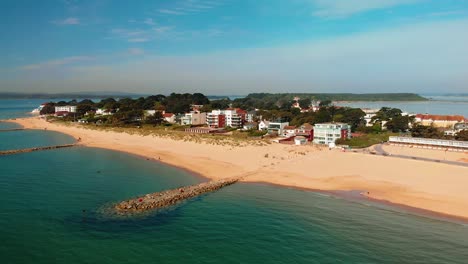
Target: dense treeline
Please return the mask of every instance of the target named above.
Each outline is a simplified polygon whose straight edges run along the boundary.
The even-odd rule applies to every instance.
[[[97,102],[87,99],[80,101],[73,100],[68,102],[62,101],[49,103],[42,109],[41,114],[53,114],[56,106],[77,105],[77,113],[66,119],[76,120],[85,116],[91,122],[99,121],[111,125],[139,125],[143,123],[158,125],[163,124],[162,111],[177,114],[189,112],[192,105],[202,105],[201,112],[209,112],[213,109],[225,109],[231,107],[237,107],[248,110],[257,109],[256,114],[257,121],[264,120],[279,120],[287,122],[294,126],[299,126],[305,123],[312,124],[330,122],[342,122],[351,125],[352,131],[368,134],[380,134],[384,126],[389,132],[398,133],[410,133],[414,137],[455,139],[460,140],[467,140],[467,132],[459,133],[454,137],[445,136],[442,130],[436,128],[414,124],[414,116],[403,115],[400,109],[384,107],[380,109],[372,119],[372,126],[366,126],[365,114],[360,108],[340,107],[333,106],[330,100],[321,100],[319,111],[303,111],[293,106],[295,95],[289,94],[252,94],[247,97],[233,100],[226,98],[211,101],[202,93],[186,94],[173,93],[167,96],[161,94],[133,99],[127,98],[116,100],[112,98],[103,99]],[[298,102],[302,109],[306,109],[311,105],[313,98],[301,98]],[[97,116],[93,114],[98,108],[107,110],[113,115]],[[145,115],[145,110],[156,110],[155,115]]]

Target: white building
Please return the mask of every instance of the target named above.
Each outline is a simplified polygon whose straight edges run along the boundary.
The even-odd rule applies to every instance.
[[[336,140],[342,138],[351,138],[351,128],[348,124],[342,123],[323,123],[321,124],[316,124],[314,127],[314,136],[313,143],[319,144],[334,145]]]
[[[220,128],[229,127],[238,128],[242,127],[243,124],[245,120],[245,115],[244,117],[240,114],[238,109],[229,109],[225,110],[212,110],[212,112],[207,114],[207,122],[206,120],[207,125],[211,127]]]
[[[289,137],[296,136],[296,127],[294,126],[285,126],[283,130],[282,136],[283,135],[285,137]]]
[[[181,125],[202,125],[206,123],[207,117],[207,113],[204,113],[196,112],[193,111],[189,113],[185,113],[184,116],[180,118]]]
[[[99,107],[96,111],[96,115],[112,115],[111,111],[106,109],[100,108]]]
[[[289,122],[269,122],[268,129],[268,134],[274,134],[279,135],[277,136],[283,135],[285,126],[286,127],[289,126]]]
[[[169,123],[174,124],[175,122],[176,116],[172,113],[164,113],[163,116],[164,120]]]
[[[76,113],[77,107],[75,106],[56,106],[55,109],[56,114],[58,112],[63,112]]]
[[[379,110],[379,109],[362,108],[361,110],[365,113],[364,119],[366,123],[366,126],[369,127],[373,126],[372,118],[374,117]]]
[[[258,126],[258,129],[263,131],[267,130],[270,122],[268,121],[263,120],[263,121],[260,122]]]

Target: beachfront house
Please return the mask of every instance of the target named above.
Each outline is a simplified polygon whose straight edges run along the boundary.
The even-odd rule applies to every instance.
[[[415,117],[415,122],[425,126],[432,126],[440,128],[453,128],[455,124],[465,122],[465,119],[466,120],[464,116],[456,115],[437,115],[421,114],[417,114]]]
[[[292,137],[296,136],[296,127],[294,126],[285,126],[283,130],[282,136],[287,137]]]
[[[96,115],[100,115],[104,116],[108,115],[112,115],[112,114],[111,110],[106,109],[102,108],[98,108],[95,113]]]
[[[444,135],[453,136],[454,136],[460,132],[464,130],[468,130],[468,122],[460,122],[455,124],[453,129],[445,131],[444,130]]]
[[[243,127],[243,130],[257,130],[258,128],[258,123],[254,122],[248,122],[250,123],[245,123]]]
[[[365,114],[364,119],[366,123],[366,126],[369,127],[373,126],[373,123],[372,118],[376,116],[376,115],[379,110],[379,109],[361,108],[361,109]]]
[[[313,131],[314,135],[313,142],[317,144],[325,144],[330,146],[334,146],[336,140],[341,138],[345,139],[347,138],[351,138],[351,129],[350,125],[343,123],[323,123],[321,124],[315,124]]]
[[[181,126],[182,125],[194,125],[194,126],[198,125],[202,125],[206,123],[207,121],[207,113],[204,113],[193,111],[189,113],[185,113],[180,119]]]
[[[294,144],[297,145],[303,145],[307,144],[307,138],[302,136],[296,136],[294,139]]]
[[[77,106],[72,106],[69,105],[65,106],[56,106],[55,109],[56,114],[57,112],[61,112],[76,113],[77,109]]]
[[[164,113],[163,116],[164,120],[169,123],[173,124],[177,121],[174,120],[176,120],[176,116],[172,113]]]
[[[279,121],[275,122],[269,122],[268,129],[268,134],[271,135],[277,135],[275,136],[283,135],[285,126],[286,127],[289,126],[289,122],[284,122]]]
[[[247,111],[237,108],[235,109],[230,108],[225,110],[214,110],[210,113],[208,113],[206,123],[209,127],[216,128],[222,128],[226,127],[241,128],[245,122]]]
[[[306,138],[307,140],[312,141],[313,139],[313,127],[312,125],[308,123],[304,123],[304,124],[297,128],[296,131],[296,136],[302,136]]]
[[[270,122],[268,121],[263,120],[259,122],[258,129],[264,131],[268,130],[268,127]]]

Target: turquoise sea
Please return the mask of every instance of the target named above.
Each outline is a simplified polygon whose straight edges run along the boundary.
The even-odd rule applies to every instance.
[[[116,218],[105,212],[112,203],[141,194],[197,183],[204,179],[185,171],[124,153],[99,149],[79,147],[0,157],[0,263],[296,263],[468,263],[468,226],[460,223],[437,220],[366,202],[355,202],[324,194],[260,184],[235,184],[219,191],[190,200],[171,208],[138,217]],[[73,140],[65,135],[48,131],[16,131],[12,132],[0,132],[0,149],[68,143]]]

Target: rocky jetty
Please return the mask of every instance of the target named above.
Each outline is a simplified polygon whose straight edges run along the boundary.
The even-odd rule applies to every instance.
[[[10,155],[22,153],[32,152],[37,151],[48,150],[64,148],[68,148],[76,146],[76,144],[68,144],[64,145],[59,145],[53,146],[39,147],[22,149],[12,150],[0,151],[0,156],[3,155]]]
[[[120,214],[137,213],[170,206],[184,200],[210,192],[218,190],[226,186],[231,185],[239,181],[243,177],[235,177],[226,179],[216,180],[195,185],[149,194],[129,200],[121,202],[115,206],[115,210]]]
[[[19,131],[26,130],[22,128],[16,128],[14,129],[0,129],[0,132],[6,132]]]

